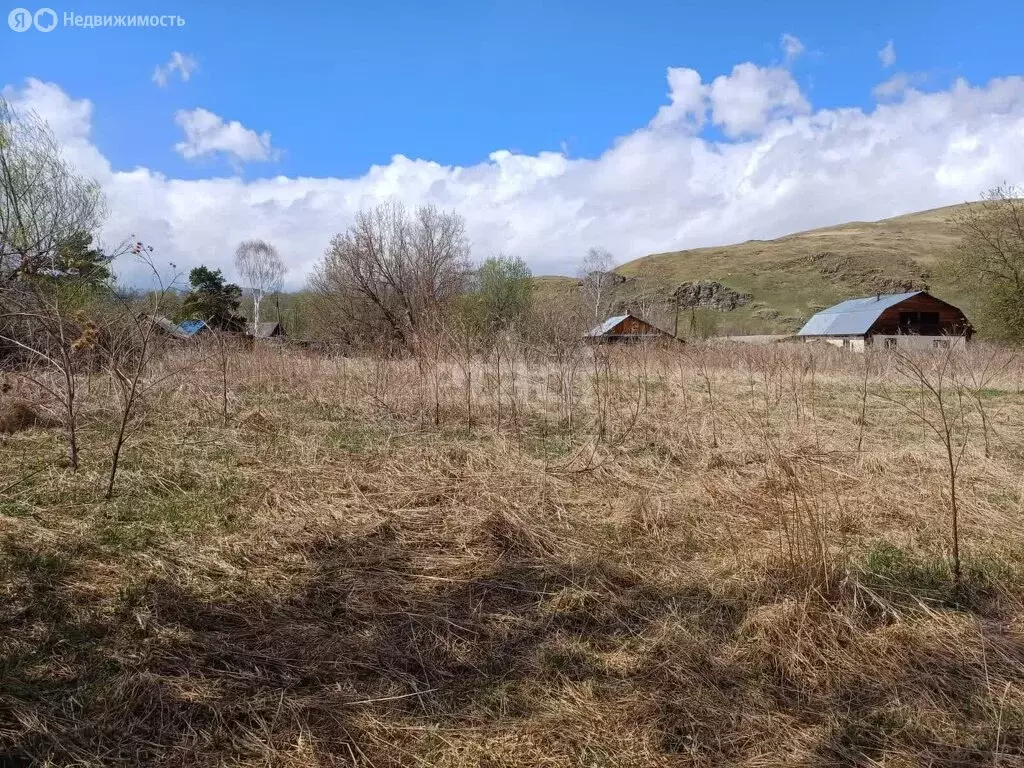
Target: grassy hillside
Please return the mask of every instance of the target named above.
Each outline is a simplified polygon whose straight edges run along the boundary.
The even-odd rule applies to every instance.
[[[949,218],[958,206],[954,206],[900,216],[875,222],[854,222],[794,234],[773,240],[754,240],[732,245],[653,254],[621,265],[615,272],[627,279],[615,289],[621,307],[643,302],[663,324],[671,313],[670,293],[681,283],[709,279],[751,296],[750,304],[728,312],[706,311],[705,316],[712,313],[719,332],[782,332],[797,329],[815,310],[854,296],[927,287],[930,291],[969,310],[970,300],[943,276],[941,266],[949,258],[958,238]],[[567,285],[547,277],[541,294]]]

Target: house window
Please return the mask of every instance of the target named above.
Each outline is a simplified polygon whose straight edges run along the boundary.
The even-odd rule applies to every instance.
[[[938,349],[948,349],[950,346],[950,340],[946,339],[938,339],[933,341],[933,348]]]
[[[920,312],[920,324],[923,326],[937,326],[939,323],[939,312]]]
[[[899,325],[902,327],[910,327],[918,325],[920,321],[920,316],[918,312],[899,312]]]
[[[897,338],[885,338],[883,344],[884,348],[889,349],[897,347]]]
[[[850,339],[843,339],[842,342],[842,348],[846,349],[850,348],[852,344]]]

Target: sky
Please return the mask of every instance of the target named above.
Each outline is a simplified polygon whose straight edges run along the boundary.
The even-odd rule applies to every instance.
[[[995,183],[1024,183],[1024,59],[1019,54],[1024,3],[993,0],[981,14],[954,2],[694,2],[573,0],[308,3],[106,2],[52,7],[55,28],[19,30],[18,7],[50,26],[39,5],[0,6],[0,90],[18,111],[33,111],[51,124],[70,162],[102,184],[111,211],[102,236],[108,245],[132,236],[153,245],[155,256],[184,270],[203,263],[234,277],[233,250],[242,239],[257,237],[274,242],[289,268],[288,287],[300,288],[332,237],[350,225],[356,212],[392,198],[411,206],[431,203],[464,215],[477,261],[500,252],[524,257],[536,274],[572,274],[589,247],[606,247],[621,262],[654,252],[764,238],[851,220],[869,220],[974,199]],[[108,23],[143,13],[165,23],[144,27]],[[67,24],[69,16],[109,18],[106,25]],[[128,281],[139,278],[134,264],[122,263],[117,270]]]

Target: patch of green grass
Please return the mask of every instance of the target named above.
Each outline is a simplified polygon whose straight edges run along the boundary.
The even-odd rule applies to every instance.
[[[13,500],[0,500],[0,516],[6,515],[12,517],[24,517],[32,515],[36,508],[24,501]]]
[[[67,555],[57,552],[42,552],[26,547],[7,544],[0,553],[0,577],[9,578],[18,574],[38,583],[53,583],[63,578],[71,570],[71,561]]]
[[[1016,576],[1006,563],[984,555],[975,555],[962,559],[962,573],[959,585],[955,580],[950,561],[933,555],[906,549],[882,541],[873,547],[865,555],[862,571],[864,582],[867,586],[899,602],[918,600],[951,608],[974,610],[983,608],[1000,586],[1011,586],[1017,581]]]
[[[346,423],[334,425],[328,432],[325,439],[327,446],[335,450],[351,453],[361,454],[367,452],[379,437],[376,432],[360,426]]]
[[[1018,393],[1008,390],[993,388],[980,388],[975,394],[981,399],[990,399],[1017,394]]]
[[[668,382],[661,379],[647,379],[644,383],[646,392],[650,394],[655,393],[667,392],[669,388]]]
[[[535,435],[524,438],[523,445],[528,454],[539,459],[553,459],[563,457],[569,454],[573,448],[571,440],[565,435],[555,435],[539,436]]]
[[[940,593],[951,580],[952,576],[946,563],[935,559],[925,559],[918,554],[885,542],[878,544],[867,552],[864,564],[864,571],[871,586],[895,589],[921,594]]]
[[[209,478],[193,478],[183,485],[169,486],[158,483],[128,485],[112,500],[102,506],[97,531],[100,542],[118,549],[138,550],[146,547],[166,537],[196,534],[208,529],[233,530],[246,517],[240,508],[246,490],[241,480],[233,476],[220,474]]]

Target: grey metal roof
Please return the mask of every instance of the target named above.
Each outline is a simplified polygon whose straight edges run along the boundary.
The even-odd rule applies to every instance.
[[[588,331],[586,337],[599,337],[604,335],[630,316],[625,314],[608,318],[601,324]]]
[[[145,314],[141,317],[147,318],[156,326],[169,335],[178,339],[185,339],[189,337],[175,324],[167,318],[159,315],[151,315]]]
[[[799,332],[797,336],[846,336],[866,334],[884,311],[902,302],[923,292],[915,291],[906,293],[872,296],[847,300],[819,312],[812,316]]]

